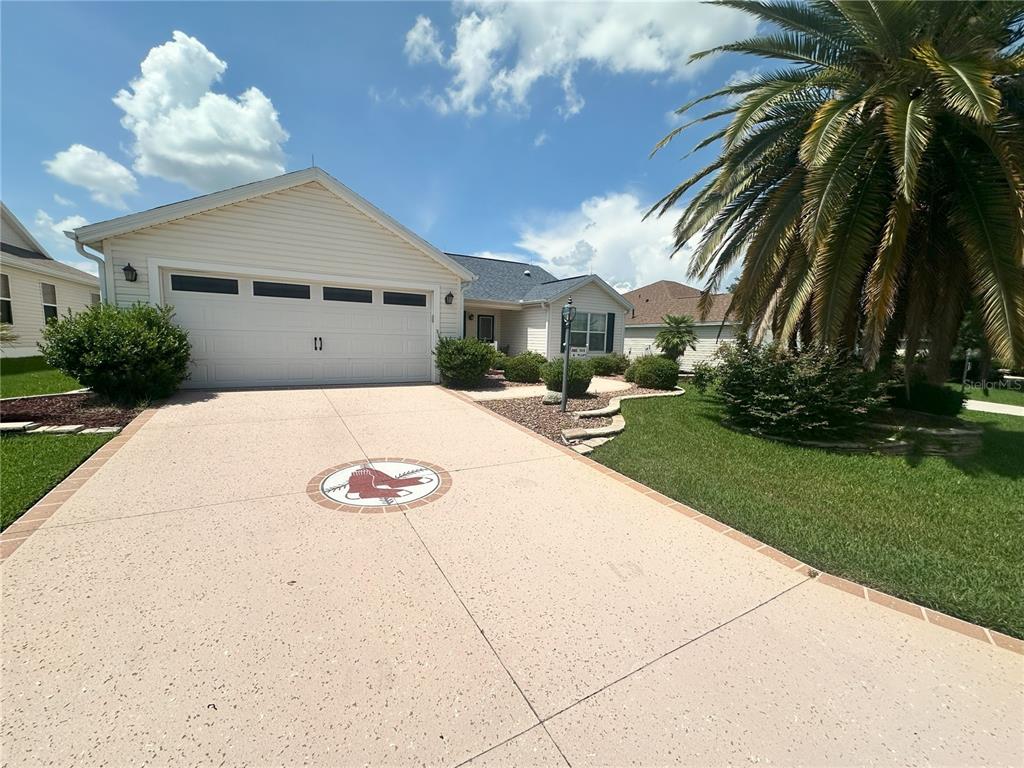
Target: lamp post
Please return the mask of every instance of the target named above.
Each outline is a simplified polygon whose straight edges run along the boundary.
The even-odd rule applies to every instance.
[[[568,370],[570,355],[571,326],[576,314],[576,309],[573,305],[573,301],[570,296],[567,302],[563,307],[561,313],[565,330],[562,387],[562,395],[560,409],[562,413],[566,412],[567,406],[568,384]]]

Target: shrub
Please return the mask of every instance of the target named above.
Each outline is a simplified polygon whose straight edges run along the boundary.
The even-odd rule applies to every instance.
[[[539,382],[541,377],[541,366],[545,364],[546,360],[543,356],[533,352],[525,352],[509,359],[504,370],[505,379],[511,382],[534,383]]]
[[[845,355],[816,347],[796,354],[779,344],[754,345],[741,336],[735,343],[722,345],[716,355],[716,366],[702,368],[702,384],[717,384],[714,392],[723,404],[730,420],[738,426],[767,435],[801,438],[831,438],[851,433],[885,402],[879,395],[883,386]]]
[[[480,383],[491,367],[496,357],[496,351],[491,345],[476,338],[452,338],[439,336],[435,349],[436,361],[443,383],[447,386],[474,386]]]
[[[694,365],[692,382],[698,391],[704,392],[714,384],[717,373],[717,367],[714,363],[705,360]]]
[[[894,382],[889,391],[892,397],[892,404],[897,407],[938,415],[949,416],[957,416],[963,408],[964,397],[961,393],[941,385],[931,384],[921,378],[912,378],[908,394],[906,385],[902,382]]]
[[[623,374],[631,362],[623,355],[615,353],[596,357],[589,360],[595,375],[604,376]]]
[[[44,330],[40,349],[46,362],[111,401],[132,404],[169,396],[187,377],[191,348],[186,331],[172,323],[173,308],[168,306],[154,307],[141,303],[122,309],[105,303],[48,323]]]
[[[672,389],[677,385],[679,377],[679,366],[674,360],[659,356],[645,356],[637,359],[630,366],[631,372],[628,380],[641,387],[660,389]]]
[[[586,394],[592,380],[593,370],[589,362],[585,360],[575,359],[570,359],[568,369],[568,396],[573,397],[581,397]],[[541,376],[548,390],[558,392],[562,392],[563,360],[559,358],[545,363],[541,368]]]
[[[508,355],[501,351],[499,351],[495,354],[495,358],[491,366],[492,370],[503,371],[505,370],[505,366],[510,358]]]

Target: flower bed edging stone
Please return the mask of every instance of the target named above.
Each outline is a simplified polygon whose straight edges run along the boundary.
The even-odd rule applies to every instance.
[[[786,567],[820,583],[889,610],[893,610],[909,616],[1014,653],[1024,656],[1024,640],[959,619],[816,569],[771,546],[744,534],[686,505],[631,479],[580,453],[572,447],[559,444],[456,391],[444,390],[466,403],[487,413],[526,435],[555,447],[570,457],[586,463],[592,468],[618,482],[640,492],[671,510],[677,512]]]
[[[626,423],[620,412],[621,402],[625,400],[679,396],[685,394],[685,390],[677,386],[673,391],[658,393],[648,393],[615,397],[610,400],[608,405],[602,408],[588,411],[580,411],[575,414],[577,418],[585,418],[612,417],[612,423],[606,426],[590,428],[579,428],[562,431],[562,437],[566,442],[586,440],[590,438],[610,438],[620,433],[625,429]],[[587,450],[579,450],[580,446],[570,446],[579,453],[584,454],[589,453],[594,446],[581,446]]]

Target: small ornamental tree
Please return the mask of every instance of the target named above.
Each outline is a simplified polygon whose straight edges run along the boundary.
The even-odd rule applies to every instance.
[[[672,360],[676,360],[685,354],[686,349],[696,350],[697,337],[694,328],[694,319],[687,315],[665,315],[662,319],[665,327],[658,331],[655,338],[655,343],[660,349],[663,356]]]
[[[46,362],[110,401],[131,405],[170,396],[187,377],[191,348],[187,332],[173,323],[173,308],[169,306],[152,306],[139,303],[126,308],[105,304],[93,305],[80,312],[67,315],[46,324],[39,347]]]

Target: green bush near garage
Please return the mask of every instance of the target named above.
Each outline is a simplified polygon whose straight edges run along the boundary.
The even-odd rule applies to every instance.
[[[673,360],[659,356],[645,356],[637,359],[629,367],[626,372],[626,379],[640,387],[658,389],[672,389],[677,385],[679,377],[679,365]]]
[[[103,304],[91,306],[80,312],[70,314],[46,324],[40,349],[46,363],[112,402],[133,405],[168,396],[187,378],[191,349],[187,333],[173,322],[173,308],[169,306],[156,307],[140,303],[126,308]]]
[[[480,384],[494,363],[497,353],[493,346],[475,338],[457,338],[439,337],[434,352],[438,369],[445,386],[462,387],[471,387]]]
[[[538,383],[541,379],[541,367],[547,363],[546,358],[537,353],[527,351],[509,359],[504,369],[504,376],[507,381],[521,383]]]
[[[569,360],[567,388],[569,397],[581,397],[585,395],[590,385],[593,375],[593,369],[588,361],[576,359]],[[563,360],[559,358],[545,363],[541,368],[541,376],[548,391],[562,392]]]

